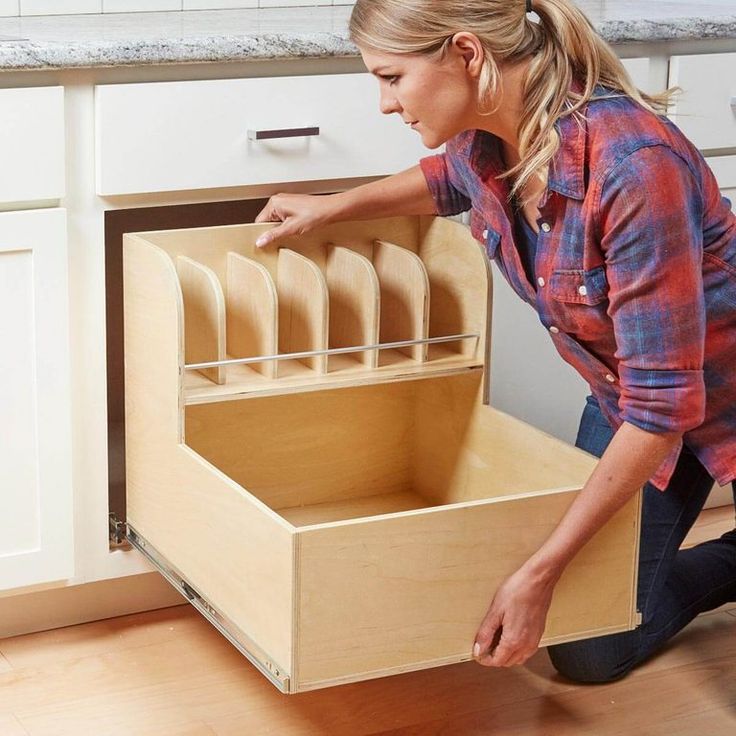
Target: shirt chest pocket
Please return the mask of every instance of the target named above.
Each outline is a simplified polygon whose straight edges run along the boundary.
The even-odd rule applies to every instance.
[[[558,302],[591,306],[597,305],[607,300],[608,286],[604,267],[600,266],[589,270],[555,270],[551,276],[549,286],[551,298]]]
[[[610,332],[610,319],[607,313],[608,301],[608,285],[604,267],[600,266],[589,270],[556,270],[551,274],[548,293],[554,320],[560,327],[583,338],[591,339]]]

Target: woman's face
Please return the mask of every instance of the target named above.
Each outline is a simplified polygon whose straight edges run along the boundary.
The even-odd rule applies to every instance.
[[[452,43],[443,59],[437,60],[421,55],[391,54],[369,49],[361,48],[362,57],[369,71],[378,78],[380,86],[380,109],[385,114],[397,113],[404,122],[419,133],[425,146],[431,149],[437,148],[462,131],[473,128],[477,117],[477,76],[471,52],[464,51],[462,46]]]

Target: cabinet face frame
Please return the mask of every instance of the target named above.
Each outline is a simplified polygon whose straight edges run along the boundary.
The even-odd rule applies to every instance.
[[[68,579],[74,573],[73,511],[71,456],[71,416],[66,227],[66,212],[62,209],[0,213],[0,272],[2,315],[0,319],[0,333],[3,337],[0,371],[4,379],[0,395],[0,413],[3,417],[0,444],[0,487],[8,509],[4,516],[0,553],[0,589],[6,590]]]
[[[491,294],[487,259],[465,227],[433,218],[400,218],[371,224],[349,224],[315,235],[301,247],[320,267],[321,238],[365,252],[367,231],[420,253],[436,296],[431,332],[454,334],[459,329],[452,310],[465,314],[463,331],[481,330],[477,355],[447,375],[375,377],[365,385],[315,374],[314,383],[245,398],[231,395],[202,403],[187,397],[184,358],[183,302],[173,257],[203,255],[202,243],[211,242],[216,251],[207,264],[222,280],[231,243],[256,240],[264,225],[125,235],[128,518],[134,541],[169,565],[172,581],[267,674],[282,691],[296,692],[470,659],[473,630],[501,577],[539,545],[586,479],[596,462],[589,456],[484,405],[487,317]],[[413,475],[423,494],[431,496],[433,477],[446,477],[454,497],[409,510],[327,522],[293,523],[219,461],[210,460],[195,447],[187,411],[243,410],[270,402],[294,402],[294,421],[319,422],[320,395],[352,401],[388,389],[415,402],[419,423],[414,441],[433,467]],[[637,496],[588,550],[561,590],[545,643],[630,629],[638,622],[634,606],[639,503]],[[442,635],[443,620],[414,625],[415,641],[410,654],[392,645],[399,623],[421,620],[411,592],[393,612],[386,607],[390,627],[378,632],[360,621],[361,593],[344,590],[349,579],[359,580],[380,599],[391,589],[383,573],[365,577],[367,559],[383,559],[390,570],[409,561],[408,576],[417,576],[413,561],[426,559],[420,550],[434,534],[441,540],[434,553],[462,549],[446,573],[419,585],[423,596],[435,597],[437,611],[468,596],[467,581],[452,572],[467,565],[474,575],[484,566],[472,561],[475,538],[495,523],[499,534],[486,541],[485,560],[499,560],[475,588],[479,596],[467,609],[465,622]],[[598,578],[612,594],[603,604],[612,610],[580,610],[575,600],[584,579],[586,591]],[[534,481],[512,491],[514,473],[530,465],[524,454],[529,445],[541,447]],[[484,497],[481,484],[497,470],[510,473],[494,499]],[[451,418],[459,405],[469,425],[453,443]],[[492,456],[493,437],[513,444],[515,457]],[[345,649],[346,629],[358,624],[357,652]],[[447,247],[433,248],[433,241],[469,249],[467,262]],[[512,538],[527,540],[506,556],[499,553]],[[390,549],[404,541],[408,554],[394,560]],[[527,504],[541,519],[523,526]],[[328,624],[323,605],[339,598]],[[433,416],[442,419],[432,431],[424,430]],[[262,262],[267,269],[276,266],[265,254]],[[596,560],[608,564],[601,576]],[[345,554],[331,555],[336,543]],[[218,432],[230,432],[224,421]]]

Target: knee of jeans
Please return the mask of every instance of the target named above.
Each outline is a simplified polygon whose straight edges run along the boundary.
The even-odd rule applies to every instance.
[[[607,650],[605,646],[601,646],[599,640],[586,641],[563,644],[548,647],[548,653],[551,661],[556,670],[567,679],[582,684],[602,684],[617,681],[629,673],[633,666],[633,659],[629,657],[622,658],[619,652]]]

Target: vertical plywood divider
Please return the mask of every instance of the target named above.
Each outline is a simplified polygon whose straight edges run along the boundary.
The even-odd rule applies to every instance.
[[[347,347],[379,343],[380,297],[380,289],[377,274],[370,260],[364,256],[345,247],[330,244],[328,247],[325,274],[330,299],[329,344],[330,348]],[[378,368],[378,349],[355,354],[367,368]]]
[[[187,364],[222,360],[226,359],[226,326],[224,294],[220,283],[213,270],[185,256],[178,256],[176,262],[177,271],[182,291],[184,304],[185,360]],[[225,369],[221,367],[202,369],[201,373],[216,384],[225,384]]]
[[[231,358],[245,358],[278,353],[278,299],[275,285],[267,269],[262,265],[237,253],[228,252],[227,259],[226,317],[227,352]],[[268,378],[275,379],[278,374],[278,361],[266,361],[262,363],[249,364],[253,369],[258,371]]]
[[[314,350],[326,350],[328,345],[329,310],[328,291],[324,275],[315,262],[296,252],[285,248],[279,249],[277,280],[279,315],[279,351],[283,353],[300,352]],[[304,359],[300,361],[319,374],[327,374],[327,355],[321,355]]]
[[[406,340],[427,338],[429,334],[429,279],[422,260],[415,253],[394,244],[381,240],[375,240],[374,246],[373,264],[377,274],[380,286],[381,311],[380,320],[380,339],[382,343]],[[426,362],[428,353],[428,346],[424,344],[402,348],[401,352],[420,362]]]

